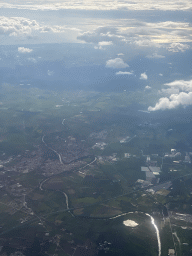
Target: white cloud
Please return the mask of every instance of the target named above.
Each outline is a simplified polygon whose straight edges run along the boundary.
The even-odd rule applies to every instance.
[[[159,76],[163,76],[163,74],[161,73],[159,73]]]
[[[28,58],[27,60],[34,63],[37,63],[37,60],[34,58]]]
[[[40,30],[41,28],[38,23],[34,20],[26,19],[28,18],[14,17],[9,18],[7,17],[1,16],[0,19],[0,34],[12,36],[25,35],[31,34],[32,31],[36,30]]]
[[[123,19],[121,20],[114,20],[112,24],[109,19],[106,26],[101,26],[91,31],[84,32],[76,38],[88,43],[98,43],[103,41],[110,42],[117,45],[121,44],[122,45],[132,44],[134,47],[151,48],[164,48],[170,51],[174,51],[174,52],[187,50],[189,47],[188,43],[192,42],[191,33],[191,24],[187,22],[165,21],[167,22],[143,22],[136,19]],[[146,56],[149,58],[164,58],[166,57],[158,53],[154,53],[151,55]]]
[[[172,43],[168,48],[167,46],[168,51],[175,52],[181,52],[179,51],[183,52],[188,49],[190,48],[190,46],[186,44],[178,43]]]
[[[148,78],[147,74],[144,72],[145,73],[141,73],[140,78],[142,80],[147,80]]]
[[[141,47],[160,47],[160,45],[154,42],[149,39],[142,39],[142,40],[138,38],[138,40],[135,40],[133,43],[138,46]]]
[[[38,37],[38,33],[67,33],[67,37],[73,37],[73,40],[80,40],[89,43],[94,43],[98,50],[110,44],[118,45],[126,45],[131,44],[135,48],[150,48],[154,51],[158,48],[163,48],[173,52],[183,51],[188,50],[192,41],[191,32],[191,24],[188,22],[167,21],[163,22],[148,22],[135,19],[95,19],[87,18],[81,22],[73,21],[80,29],[68,27],[64,25],[60,26],[48,25],[29,19],[22,17],[0,17],[0,34],[14,36],[18,36],[22,35],[30,37],[34,34]],[[62,1],[58,0],[55,2],[52,0],[46,1],[38,0],[34,0],[29,3],[26,0],[24,5],[22,0],[13,1],[11,0],[4,0],[6,3],[1,3],[0,7],[12,6],[12,8],[20,6],[23,9],[38,9],[46,10],[51,9],[55,10],[64,9],[79,9],[84,10],[88,9],[92,10],[96,9],[101,10],[103,8],[107,10],[120,9],[132,8],[136,10],[142,9],[155,9],[155,5],[159,10],[160,5],[164,10],[166,9],[165,0],[159,0],[162,2],[152,0],[140,1],[133,0],[133,2],[126,0],[116,0],[118,1],[108,0],[104,1],[98,0],[86,0],[79,2],[74,0],[68,1]],[[185,4],[182,2],[170,0],[172,1],[166,4],[172,7],[176,5],[179,6],[180,11]],[[146,56],[150,58],[163,58],[163,55],[155,53],[154,54]],[[8,2],[17,2],[17,4],[7,4]],[[99,45],[106,41],[105,45]],[[98,26],[104,24],[104,26]]]
[[[192,92],[192,80],[187,81],[185,80],[176,80],[174,81],[170,83],[168,83],[164,84],[172,88],[178,89],[182,91],[188,92]]]
[[[10,17],[0,16],[0,35],[17,36],[32,36],[30,35],[34,32],[45,33],[51,32],[54,33],[59,33],[64,32],[68,30],[74,30],[74,28],[68,28],[64,26],[49,26],[42,24],[38,23],[36,20],[32,20],[27,18],[21,17]]]
[[[23,53],[29,53],[33,51],[33,49],[22,47],[18,47],[18,52]]]
[[[147,85],[146,87],[145,85],[145,89],[148,89],[146,90],[151,89],[151,87]]]
[[[158,102],[156,103],[155,107],[149,107],[148,110],[151,111],[170,109],[176,108],[177,106],[181,105],[183,106],[192,105],[192,80],[187,81],[183,80],[176,80],[174,81],[170,83],[168,83],[164,84],[170,87],[167,89],[163,89],[159,92],[162,94],[166,94],[171,96],[167,97],[164,97],[160,98]]]
[[[54,72],[55,71],[52,71],[48,70],[47,73],[48,76],[53,76]]]
[[[118,56],[124,56],[124,54],[123,53],[119,53],[119,54],[116,55]]]
[[[133,71],[129,72],[124,72],[120,71],[115,73],[117,74],[115,75],[133,75]]]
[[[97,47],[96,45],[94,48],[96,49],[100,49],[101,50],[105,49],[104,46],[108,46],[113,45],[113,42],[111,41],[101,41],[103,42],[99,42]]]
[[[110,41],[101,41],[103,42],[99,42],[98,45],[101,46],[108,46],[114,44]]]
[[[109,26],[103,27],[105,26],[102,26],[95,29],[92,31],[88,31],[83,33],[76,38],[78,39],[88,43],[94,43],[98,44],[104,42],[106,46],[107,42],[111,44],[117,44],[122,43],[123,39],[125,39],[125,37],[124,36],[119,34],[118,28],[117,28],[113,26]]]
[[[16,8],[20,9],[41,10],[60,10],[65,9],[70,10],[68,9],[85,10],[137,10],[135,11],[142,10],[160,10],[164,11],[168,10],[173,11],[181,10],[184,11],[189,11],[192,9],[192,5],[191,1],[187,0],[168,0],[170,1],[158,0],[160,1],[152,0],[141,1],[135,0],[130,1],[128,0],[116,0],[118,1],[110,0],[103,1],[101,0],[84,0],[83,2],[79,2],[75,0],[66,1],[60,0],[55,1],[53,0],[46,1],[44,0],[34,0],[29,2],[21,0],[14,1],[6,0],[8,1],[3,0],[5,1],[0,3],[0,8]]]
[[[152,55],[148,55],[145,57],[150,58],[157,58],[157,59],[161,58],[165,58],[165,56],[157,54],[158,53],[153,53]]]
[[[151,107],[151,105],[148,109],[148,111],[164,110],[167,109],[173,109],[179,106],[180,105],[184,106],[191,105],[192,105],[192,92],[187,93],[183,92],[178,93],[180,94],[173,94],[168,98],[166,97],[160,98],[158,103],[156,103],[155,107]]]
[[[160,94],[169,95],[174,94],[178,94],[179,93],[179,89],[175,88],[169,88],[167,89],[163,89],[160,91],[159,92]]]
[[[119,58],[116,58],[114,59],[113,59],[106,61],[106,67],[111,68],[125,68],[130,66],[122,60],[124,59]]]
[[[175,94],[179,94],[181,92],[192,92],[192,80],[187,81],[183,80],[174,80],[176,81],[172,81],[174,82],[163,84],[169,87],[165,89],[164,88],[159,91],[160,94],[169,95]]]

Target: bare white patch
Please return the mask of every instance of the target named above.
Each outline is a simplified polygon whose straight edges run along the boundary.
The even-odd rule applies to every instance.
[[[130,220],[127,220],[123,221],[123,223],[125,226],[134,227],[138,226],[138,223],[134,222],[136,221]]]

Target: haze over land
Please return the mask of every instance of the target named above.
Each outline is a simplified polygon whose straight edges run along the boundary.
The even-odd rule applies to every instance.
[[[39,1],[25,2],[19,1],[8,1],[0,3],[0,36],[1,52],[0,61],[2,82],[27,85],[59,90],[70,89],[105,91],[141,90],[149,95],[153,91],[159,94],[160,101],[152,106],[148,106],[150,111],[174,108],[181,106],[191,105],[191,39],[191,1],[133,1],[87,1],[79,2],[71,1],[63,3],[63,1]]]
[[[138,256],[191,255],[192,247],[192,164],[192,38],[192,3],[188,0],[179,1],[129,0],[86,1],[2,0],[0,4],[0,256],[64,256],[131,255]]]

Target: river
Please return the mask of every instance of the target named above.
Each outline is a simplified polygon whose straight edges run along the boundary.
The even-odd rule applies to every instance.
[[[158,256],[161,256],[161,243],[159,230],[157,226],[153,217],[149,214],[148,213],[140,212],[140,213],[144,214],[149,217],[150,217],[152,225],[154,226],[157,238],[158,246]],[[61,157],[61,155],[55,150],[51,148],[45,143],[44,139],[45,135],[42,138],[42,142],[51,150],[55,152],[59,157],[60,163],[63,164]],[[112,220],[120,217],[123,216],[130,214],[139,213],[137,212],[128,212],[112,217],[106,219],[108,219]],[[65,192],[61,192],[64,194],[66,201],[67,210],[70,212],[73,217],[75,217],[70,211],[68,203],[68,197],[66,193]],[[85,165],[84,167],[80,168],[81,169],[85,168],[85,167],[90,165],[96,161],[97,160],[96,156],[95,159],[90,163]],[[49,178],[40,183],[40,189],[43,190],[42,186],[50,177]],[[62,120],[62,124],[64,127],[64,123],[65,119]],[[135,135],[132,139],[135,137],[136,137]]]
[[[161,243],[159,230],[156,224],[155,225],[155,221],[154,219],[150,214],[142,212],[139,212],[140,213],[144,214],[149,217],[150,217],[152,225],[154,226],[156,232],[158,245],[158,256],[161,256]],[[113,219],[120,218],[118,217],[124,216],[129,214],[138,213],[138,212],[126,212],[128,213],[124,213],[110,218],[108,218],[112,220]]]

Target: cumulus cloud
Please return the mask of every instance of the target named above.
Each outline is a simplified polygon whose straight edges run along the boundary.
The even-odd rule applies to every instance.
[[[147,74],[144,72],[145,73],[141,73],[140,78],[142,80],[147,80],[148,78]]]
[[[173,11],[181,10],[184,11],[191,10],[192,6],[191,1],[187,0],[171,0],[167,1],[161,0],[157,1],[153,0],[140,1],[136,0],[128,1],[130,0],[116,0],[118,1],[110,0],[104,1],[100,0],[94,1],[96,0],[87,0],[80,2],[74,0],[68,1],[57,0],[56,2],[53,0],[46,1],[44,0],[34,0],[31,2],[24,1],[22,0],[12,1],[7,0],[6,2],[5,0],[0,3],[0,8],[15,8],[19,9],[40,10],[60,10],[64,9],[89,10],[128,10],[160,10],[164,11],[168,10]]]
[[[92,31],[88,31],[83,33],[76,38],[78,39],[88,43],[93,43],[98,44],[104,42],[105,42],[105,45],[107,45],[107,43],[114,44],[118,43],[118,44],[122,42],[125,38],[124,36],[119,34],[118,28],[109,26],[103,27],[105,26],[102,26]]]
[[[165,85],[175,89],[177,89],[181,91],[190,92],[192,92],[192,80],[187,81],[185,80],[176,80],[170,83],[165,83]]]
[[[192,92],[187,93],[183,92],[178,93],[180,94],[173,94],[168,98],[166,97],[160,98],[158,103],[156,103],[155,107],[151,107],[151,105],[148,109],[148,111],[164,110],[167,109],[173,109],[179,106],[180,105],[184,106],[191,105],[192,105]]]
[[[181,52],[179,51],[183,52],[188,49],[190,48],[190,46],[186,44],[178,43],[171,43],[173,44],[169,44],[171,45],[167,47],[168,51],[175,52]]]
[[[101,42],[100,43],[99,41],[98,46],[93,47],[96,49],[100,49],[101,50],[105,49],[105,46],[109,46],[114,44],[113,43],[112,41],[103,41]]]
[[[34,58],[28,58],[27,60],[34,63],[37,63],[37,60]]]
[[[1,16],[0,19],[0,34],[12,36],[22,35],[20,34],[26,35],[31,34],[32,30],[40,30],[41,28],[38,23],[34,20],[26,19],[28,18],[14,17],[9,18],[7,17]]]
[[[18,47],[18,52],[23,53],[29,53],[33,51],[33,49],[22,47]]]
[[[150,88],[151,90],[151,87],[147,85],[146,87],[145,85],[145,89],[149,90]]]
[[[115,73],[117,74],[115,75],[133,75],[133,71],[129,72],[124,72],[120,71]]]
[[[122,60],[124,59],[118,58],[114,58],[116,59],[111,59],[106,62],[106,67],[111,68],[125,68],[130,66]]]
[[[176,80],[170,83],[166,83],[163,85],[168,86],[168,88],[164,88],[158,92],[161,94],[167,95],[178,94],[181,92],[192,92],[192,80],[187,81],[183,80]]]
[[[101,41],[103,42],[99,42],[98,45],[101,46],[108,46],[114,44],[110,41]]]
[[[170,88],[166,89],[162,89],[161,91],[158,92],[161,94],[168,95],[175,94],[179,93],[179,89],[175,88]]]
[[[175,80],[174,82],[164,84],[166,85],[170,88],[166,89],[163,89],[159,92],[161,93],[169,95],[171,96],[165,97],[160,98],[158,102],[156,103],[155,107],[151,107],[151,106],[147,109],[150,111],[162,110],[169,109],[173,109],[180,105],[184,106],[191,105],[192,105],[192,80],[187,81],[181,80]]]
[[[64,26],[49,26],[42,24],[39,23],[35,20],[31,20],[27,18],[21,17],[8,17],[0,16],[0,35],[17,36],[30,36],[33,32],[46,33],[51,32],[56,33],[63,32],[70,29],[74,29],[72,28],[67,28]]]
[[[142,39],[142,40],[138,38],[139,39],[132,42],[130,42],[140,47],[160,47],[160,45],[159,44],[154,42],[150,39]]]

